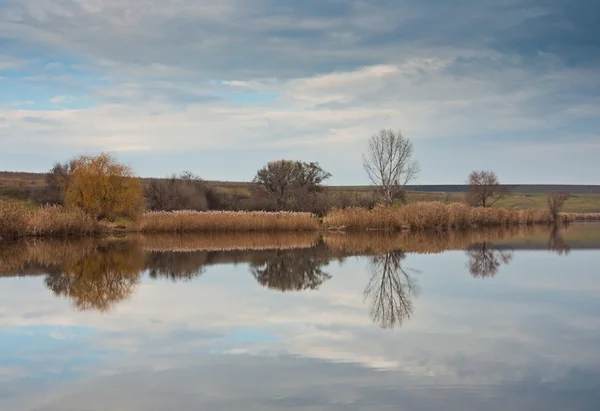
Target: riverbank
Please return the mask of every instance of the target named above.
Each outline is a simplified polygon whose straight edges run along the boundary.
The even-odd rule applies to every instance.
[[[502,227],[539,224],[546,225],[553,223],[551,216],[546,210],[512,210],[500,208],[475,208],[456,203],[446,204],[439,202],[421,202],[411,203],[399,208],[379,206],[371,210],[360,208],[348,208],[331,212],[321,219],[311,213],[291,212],[248,212],[216,211],[200,212],[192,211],[152,212],[144,213],[138,221],[122,221],[116,222],[98,221],[80,210],[56,206],[29,208],[19,204],[0,201],[0,238],[6,239],[30,236],[83,236],[88,235],[137,232],[146,233],[225,232],[297,232],[326,231],[442,231],[480,227]],[[579,221],[600,221],[600,214],[589,214],[562,213],[560,223]]]

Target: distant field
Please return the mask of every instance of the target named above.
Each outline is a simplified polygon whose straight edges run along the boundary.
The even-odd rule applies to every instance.
[[[513,209],[539,209],[547,207],[547,194],[520,194],[515,193],[499,201],[495,206],[498,207]],[[583,213],[589,213],[600,212],[600,194],[572,194],[569,200],[565,203],[564,212]],[[450,193],[446,194],[434,193],[416,193],[412,192],[408,194],[408,201],[428,201],[459,202],[464,201],[464,193]]]
[[[600,212],[600,186],[593,186],[573,185],[569,186],[547,185],[511,185],[512,194],[496,204],[496,206],[514,209],[538,209],[546,207],[547,193],[558,191],[563,191],[573,193],[567,202],[563,211],[568,212]],[[464,200],[465,185],[430,185],[416,186],[409,186],[408,202],[424,201],[460,202]],[[0,197],[9,198],[19,198],[21,191],[44,186],[44,173],[0,172]],[[235,191],[249,194],[253,184],[248,182],[232,182],[216,181],[211,183],[221,190],[226,191]],[[329,190],[351,193],[367,193],[373,189],[371,186],[330,186]],[[147,183],[153,179],[142,178],[142,183]]]

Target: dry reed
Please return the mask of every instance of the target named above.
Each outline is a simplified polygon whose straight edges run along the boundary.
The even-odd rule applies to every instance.
[[[561,222],[590,221],[600,221],[600,213],[560,213]]]
[[[174,211],[172,212],[150,212],[143,215],[137,226],[138,231],[144,232],[234,232],[301,231],[317,230],[319,226],[317,218],[312,213],[289,212],[248,212],[214,211],[203,212],[191,211]]]
[[[339,230],[356,231],[375,230],[392,231],[404,229],[409,229],[414,231],[425,230],[444,231],[450,229],[457,229],[477,227],[490,227],[507,226],[523,224],[527,225],[538,224],[549,224],[553,221],[549,212],[545,210],[511,210],[500,208],[475,208],[462,204],[446,204],[439,202],[416,202],[397,209],[388,207],[379,206],[370,211],[364,209],[352,208],[341,210],[334,210],[324,218],[323,227],[330,230]],[[563,222],[571,221],[572,217],[563,215]]]
[[[23,236],[47,236],[70,235],[85,235],[101,232],[101,227],[96,220],[81,210],[56,206],[45,206],[33,209],[29,209],[21,205],[0,200],[0,238],[15,238]]]

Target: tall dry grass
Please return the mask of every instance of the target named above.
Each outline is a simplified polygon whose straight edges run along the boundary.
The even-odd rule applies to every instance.
[[[559,213],[562,222],[589,221],[600,221],[600,213]]]
[[[0,200],[0,238],[14,238],[20,236],[27,230],[28,222],[28,215],[27,211],[23,206],[9,202]]]
[[[318,230],[319,224],[316,216],[310,213],[296,212],[250,212],[216,211],[199,212],[195,211],[175,211],[171,212],[150,212],[143,215],[137,226],[138,230],[142,232],[250,232],[285,231],[301,231]]]
[[[372,210],[353,208],[333,211],[324,218],[323,227],[330,230],[340,229],[350,231],[361,231],[372,230],[393,231],[408,229],[416,231],[423,230],[431,230],[444,231],[450,229],[459,229],[477,227],[492,227],[517,225],[548,224],[552,222],[551,214],[545,210],[511,210],[500,208],[474,208],[462,203],[445,204],[440,202],[414,202],[397,209],[383,206],[376,207]],[[571,218],[564,215],[564,222],[568,222]]]
[[[103,229],[97,221],[82,210],[57,206],[45,206],[33,209],[29,209],[22,205],[12,203],[0,200],[0,238],[6,238],[10,239],[25,236],[49,236],[72,235],[86,235],[100,232]]]

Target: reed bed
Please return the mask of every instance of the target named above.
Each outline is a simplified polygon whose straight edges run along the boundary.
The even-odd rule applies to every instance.
[[[492,227],[518,225],[549,224],[553,222],[550,213],[544,210],[511,210],[500,208],[474,208],[462,203],[446,204],[439,202],[416,202],[397,209],[389,207],[379,206],[370,211],[363,208],[350,208],[342,210],[334,210],[323,219],[323,228],[330,230],[361,231],[373,230],[388,231],[397,231],[405,229],[409,229],[414,231],[425,230],[445,231],[451,229],[461,229],[477,227]],[[571,217],[565,214],[562,222],[569,222]]]
[[[157,252],[184,252],[207,251],[225,251],[258,250],[288,249],[311,248],[319,241],[319,235],[315,232],[302,232],[296,233],[289,232],[267,233],[212,233],[185,233],[176,235],[170,234],[141,234],[135,237],[137,241],[146,251]]]
[[[51,236],[84,235],[98,233],[102,231],[102,227],[95,219],[79,209],[74,209],[58,206],[45,206],[33,209],[29,209],[21,205],[0,200],[0,238],[8,239],[26,236]]]
[[[249,212],[215,211],[200,212],[194,211],[174,211],[172,212],[150,212],[143,215],[137,226],[138,230],[142,232],[256,232],[283,231],[316,231],[320,227],[316,216],[310,213],[290,212]]]
[[[581,222],[590,221],[600,221],[600,213],[561,213],[560,215],[562,220],[568,222],[583,221]]]
[[[549,227],[518,226],[496,227],[483,228],[474,230],[457,230],[434,232],[429,231],[407,232],[371,232],[367,233],[345,232],[328,232],[323,235],[323,240],[327,247],[334,252],[345,255],[362,254],[379,254],[397,250],[402,250],[409,253],[426,254],[435,254],[450,250],[463,250],[474,244],[499,242],[511,238],[532,236],[536,234],[547,235],[551,232]]]
[[[27,274],[31,272],[37,274],[41,274],[40,270],[45,272],[50,271],[52,267],[56,267],[74,264],[81,260],[95,250],[99,246],[99,241],[94,238],[83,238],[76,241],[53,239],[47,239],[28,238],[3,243],[0,247],[0,275]]]

